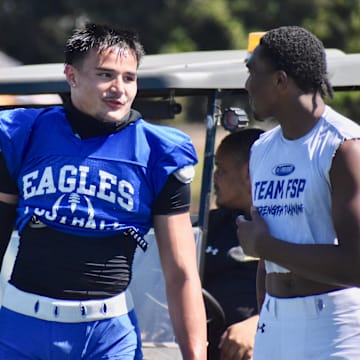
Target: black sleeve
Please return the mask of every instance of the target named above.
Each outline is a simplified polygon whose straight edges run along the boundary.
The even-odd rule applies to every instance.
[[[2,152],[0,150],[0,192],[17,195],[18,194],[18,190],[17,185],[15,181],[11,176],[7,168],[6,162]]]
[[[152,211],[153,215],[166,215],[170,214],[183,213],[189,211],[190,207],[190,199],[191,197],[190,184],[183,183],[177,179],[174,175],[170,175],[167,181],[162,190],[154,202]]]

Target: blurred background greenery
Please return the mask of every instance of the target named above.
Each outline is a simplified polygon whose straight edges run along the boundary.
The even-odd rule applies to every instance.
[[[316,34],[327,48],[337,48],[348,53],[360,52],[360,0],[180,0],[101,0],[60,0],[56,1],[42,0],[0,0],[0,50],[21,63],[26,64],[53,62],[63,62],[63,43],[74,27],[86,21],[115,24],[136,29],[148,54],[173,53],[187,51],[241,49],[247,48],[248,32],[261,31],[284,25],[302,25]],[[198,193],[201,179],[202,159],[205,131],[203,126],[205,118],[205,99],[196,99],[190,102],[182,99],[183,110],[170,124],[184,128],[192,136],[198,151],[200,162],[197,168],[197,176],[193,185],[193,209],[197,209]],[[330,104],[355,121],[360,122],[360,92],[355,92],[337,93]],[[219,139],[226,134],[220,131]]]
[[[75,25],[87,20],[117,24],[137,29],[148,53],[159,53],[202,50],[216,50],[246,48],[248,31],[262,31],[282,25],[302,25],[315,33],[324,43],[326,47],[335,47],[347,52],[360,52],[360,0],[180,0],[135,0],[131,1],[119,0],[60,0],[56,1],[42,0],[0,0],[0,49],[24,63],[54,62],[63,61],[62,52],[64,40]]]
[[[243,49],[247,47],[248,32],[261,31],[283,25],[301,25],[315,33],[323,42],[326,48],[337,48],[348,53],[360,51],[360,0],[180,0],[134,0],[130,1],[120,0],[62,0],[54,1],[44,0],[0,0],[0,50],[23,64],[54,62],[63,62],[63,43],[75,26],[86,21],[115,24],[136,29],[148,55],[172,52],[208,50]],[[356,121],[360,121],[360,95],[355,93],[346,93],[336,97],[334,103],[337,108]],[[177,117],[177,121],[202,121],[201,101],[184,108],[183,114]]]

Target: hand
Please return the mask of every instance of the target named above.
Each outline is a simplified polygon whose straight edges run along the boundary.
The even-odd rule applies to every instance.
[[[228,327],[223,334],[219,345],[220,351],[220,360],[251,360],[253,355],[254,342],[258,319],[258,315],[252,317],[241,322],[236,323]]]
[[[257,257],[261,257],[258,252],[258,248],[264,240],[270,236],[268,228],[265,222],[258,212],[255,207],[251,207],[251,221],[246,220],[242,215],[238,216],[236,220],[237,228],[237,236],[240,244],[246,254],[250,256]]]

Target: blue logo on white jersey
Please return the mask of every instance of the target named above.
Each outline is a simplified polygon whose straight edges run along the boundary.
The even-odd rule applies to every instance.
[[[286,177],[295,172],[295,165],[288,163],[283,163],[275,166],[271,169],[271,173],[276,176],[282,178],[274,178],[272,175],[272,179],[259,181],[254,181],[252,189],[253,199],[258,209],[259,213],[263,216],[294,216],[299,215],[304,212],[304,207],[302,200],[306,185],[306,178],[290,177]],[[270,200],[275,200],[278,202],[274,203]],[[284,201],[279,202],[279,200],[286,200]]]
[[[273,174],[279,176],[284,176],[289,175],[295,171],[295,166],[292,164],[280,164],[273,168],[272,171]]]

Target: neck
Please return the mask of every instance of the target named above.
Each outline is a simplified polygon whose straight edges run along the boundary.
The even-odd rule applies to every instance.
[[[317,123],[323,113],[326,105],[320,95],[312,94],[303,94],[298,96],[295,101],[289,103],[282,113],[278,114],[276,118],[282,129],[283,135],[286,139],[293,140],[301,137],[308,133]]]
[[[129,114],[124,118],[120,121],[116,122],[103,122],[98,120],[91,116],[84,113],[79,110],[72,104],[71,100],[68,100],[64,105],[65,110],[67,114],[68,119],[75,133],[76,133],[83,139],[100,136],[108,135],[116,132],[120,130],[126,126],[130,123],[136,120],[141,117],[140,113],[132,109]]]

